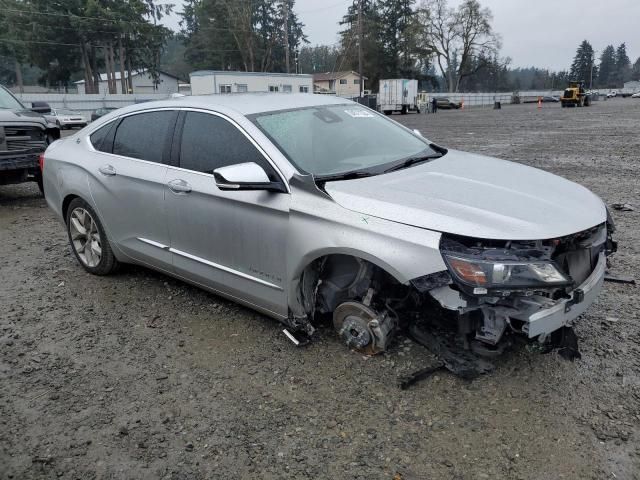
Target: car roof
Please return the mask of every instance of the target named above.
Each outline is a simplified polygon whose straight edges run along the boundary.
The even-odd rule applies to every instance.
[[[231,109],[243,115],[249,115],[268,112],[326,105],[337,105],[349,103],[356,103],[347,99],[330,95],[325,95],[305,93],[242,93],[240,94],[216,94],[197,96],[185,96],[162,101],[146,102],[135,106],[142,110],[155,106],[160,107],[200,107],[214,110],[218,108]],[[138,109],[138,108],[128,108],[130,112]]]

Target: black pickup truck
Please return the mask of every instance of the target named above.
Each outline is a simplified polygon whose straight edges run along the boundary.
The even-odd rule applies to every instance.
[[[51,111],[50,107],[43,102],[34,102],[32,109],[28,109],[4,87],[0,86],[0,185],[20,183],[30,181],[36,181],[42,192],[42,179],[39,167],[39,156],[51,142],[61,137],[59,127],[48,122],[42,115]]]

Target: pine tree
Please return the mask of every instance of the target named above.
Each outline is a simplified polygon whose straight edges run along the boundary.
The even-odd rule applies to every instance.
[[[181,27],[186,49],[186,58],[197,68],[213,68],[225,70],[233,70],[281,72],[286,71],[286,43],[289,47],[289,71],[295,71],[295,56],[300,46],[307,41],[303,31],[304,26],[299,20],[294,10],[295,0],[187,0],[183,8]]]
[[[415,49],[417,32],[415,25],[416,19],[413,8],[416,0],[379,0],[379,8],[381,20],[380,31],[383,49],[380,53],[383,58],[383,64],[384,74],[391,77],[400,77],[409,76],[415,69],[414,61],[412,55]]]
[[[363,75],[368,78],[365,82],[365,88],[377,88],[378,82],[384,69],[384,55],[379,54],[383,49],[381,34],[381,20],[377,2],[373,0],[354,0],[353,4],[349,6],[346,13],[340,23],[346,28],[340,32],[341,40],[341,52],[335,64],[329,71],[351,70],[358,71],[358,44],[359,40],[358,13],[359,4],[361,3],[362,13],[362,29],[363,39],[362,43],[363,59]]]
[[[615,85],[615,79],[614,79],[616,68],[616,54],[615,49],[612,45],[608,45],[603,51],[600,57],[600,61],[597,86],[601,88],[610,88]]]
[[[628,81],[631,75],[631,63],[626,51],[626,43],[621,43],[616,50],[615,61],[615,81],[617,87],[623,87],[624,82]]]
[[[638,81],[640,81],[640,57],[639,57],[634,64],[632,70],[631,76],[631,80]]]
[[[593,67],[593,76],[598,75],[594,65],[594,51],[590,43],[585,39],[578,48],[570,70],[570,75],[574,81],[583,81],[589,84]]]

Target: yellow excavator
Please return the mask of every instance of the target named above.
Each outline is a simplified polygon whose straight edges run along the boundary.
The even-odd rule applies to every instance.
[[[590,106],[591,102],[590,94],[587,93],[584,87],[584,82],[576,82],[574,81],[565,89],[560,99],[562,108],[571,106],[576,107]]]

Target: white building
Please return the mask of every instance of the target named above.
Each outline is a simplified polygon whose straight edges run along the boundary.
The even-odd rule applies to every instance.
[[[640,91],[640,81],[630,81],[624,83],[624,90],[627,91]]]
[[[228,71],[211,71],[205,70],[190,73],[191,94],[196,95],[202,95],[218,93],[274,92],[291,93],[313,93],[313,76],[304,74],[298,74]]]
[[[132,71],[131,78],[132,91],[123,93],[142,94],[157,93],[171,94],[172,93],[179,93],[178,78],[165,72],[158,72],[158,79],[157,84],[147,70],[142,70],[138,71]],[[109,91],[106,72],[100,75],[99,94],[107,94]],[[122,89],[120,71],[115,72],[117,94],[123,94]],[[85,80],[75,82],[79,94],[85,94]],[[125,70],[125,79],[128,74]]]

